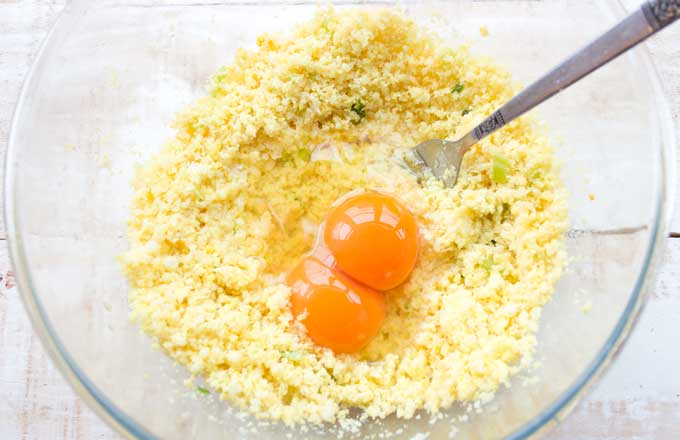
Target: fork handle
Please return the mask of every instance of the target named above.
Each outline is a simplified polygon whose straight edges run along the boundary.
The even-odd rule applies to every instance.
[[[680,17],[680,0],[649,0],[638,9],[595,40],[577,52],[522,91],[481,123],[465,136],[466,148],[498,129],[569,86],[591,72],[602,66],[671,23]]]

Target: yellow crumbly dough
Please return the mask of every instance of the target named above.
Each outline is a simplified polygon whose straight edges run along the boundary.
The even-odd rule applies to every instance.
[[[129,223],[130,249],[121,258],[131,285],[129,296],[133,316],[170,356],[207,381],[227,402],[263,418],[280,419],[288,423],[337,421],[348,416],[348,408],[361,407],[370,418],[395,414],[408,419],[420,408],[435,412],[455,402],[487,398],[516,371],[521,360],[532,353],[541,307],[550,297],[563,265],[563,235],[566,225],[566,201],[550,144],[523,118],[479,143],[466,155],[457,187],[448,190],[432,178],[420,183],[397,163],[401,151],[429,138],[457,138],[510,97],[514,90],[508,74],[490,61],[471,56],[466,47],[451,49],[394,10],[340,11],[323,10],[288,36],[261,35],[256,51],[239,50],[233,63],[215,75],[210,95],[198,100],[176,118],[176,136],[148,163],[138,169]],[[386,321],[376,338],[358,354],[338,355],[314,345],[288,311],[289,289],[282,281],[286,273],[312,246],[316,229],[337,197],[360,188],[373,188],[397,195],[418,217],[423,249],[410,281],[387,295]],[[506,164],[507,178],[493,178],[494,160]]]

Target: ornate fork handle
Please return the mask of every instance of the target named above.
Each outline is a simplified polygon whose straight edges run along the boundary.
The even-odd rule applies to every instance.
[[[652,0],[642,5],[643,12],[645,12],[646,17],[655,30],[658,30],[668,25],[680,16],[680,0]]]

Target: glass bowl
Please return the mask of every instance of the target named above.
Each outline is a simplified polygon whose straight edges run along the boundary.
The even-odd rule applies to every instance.
[[[234,412],[226,403],[199,395],[182,384],[187,373],[161,353],[128,319],[127,286],[115,257],[127,248],[125,226],[131,192],[129,183],[135,164],[148,158],[171,133],[167,127],[174,113],[206,90],[207,79],[241,47],[253,47],[258,33],[289,29],[292,23],[307,19],[317,8],[315,1],[106,1],[69,2],[45,43],[23,89],[11,131],[6,170],[5,215],[18,286],[36,330],[58,366],[83,399],[120,432],[131,438],[271,438],[300,433],[276,423],[262,424]],[[634,322],[667,230],[672,183],[673,145],[670,117],[645,48],[640,46],[540,107],[538,113],[555,138],[569,195],[571,228],[567,240],[570,263],[551,301],[544,309],[538,336],[537,365],[500,390],[495,399],[461,421],[462,408],[453,406],[443,419],[387,420],[380,425],[366,422],[360,435],[367,436],[387,431],[409,438],[423,431],[438,439],[457,432],[464,439],[521,438],[545,430],[559,418],[608,363]],[[475,53],[490,55],[508,68],[519,82],[529,82],[623,16],[623,7],[612,1],[508,1],[405,1],[398,4],[421,24],[431,27],[452,44],[469,43]],[[395,6],[391,1],[339,2],[337,8]],[[310,438],[333,436],[331,426],[305,433]],[[490,35],[483,37],[479,27],[486,26]]]

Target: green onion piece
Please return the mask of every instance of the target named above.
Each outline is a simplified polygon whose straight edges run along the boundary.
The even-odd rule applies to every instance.
[[[451,91],[451,93],[459,93],[463,91],[464,89],[464,84],[462,83],[458,83]]]
[[[510,163],[508,159],[502,156],[496,155],[493,157],[492,174],[492,178],[495,182],[500,183],[506,183],[508,180],[508,175],[510,171]]]
[[[543,175],[541,166],[539,165],[534,166],[536,167],[531,168],[531,169],[528,174],[529,179],[533,181],[535,180],[539,180],[542,176]]]
[[[297,153],[298,153],[298,157],[302,160],[306,162],[310,162],[312,151],[306,148],[300,148]]]
[[[209,395],[210,393],[210,391],[204,387],[198,386],[197,389],[198,392],[204,395]]]
[[[284,151],[279,159],[279,162],[285,164],[293,161],[293,156],[290,151]]]
[[[355,113],[359,118],[356,122],[357,123],[364,119],[366,117],[365,104],[360,100],[354,103],[353,103],[351,107],[351,111]]]
[[[486,259],[482,261],[481,265],[486,271],[490,272],[494,264],[494,261],[492,256],[490,256],[486,258]]]
[[[470,113],[471,111],[471,109],[467,108],[465,109],[461,112],[462,116],[464,116]]]

